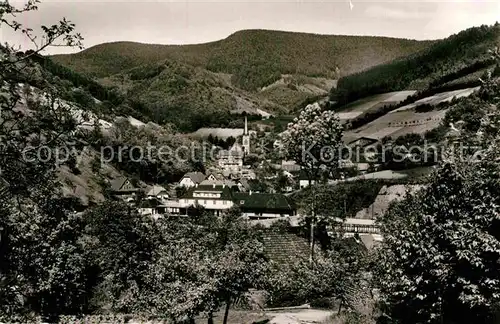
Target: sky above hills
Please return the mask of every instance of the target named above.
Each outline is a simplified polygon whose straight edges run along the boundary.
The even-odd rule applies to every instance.
[[[88,0],[42,0],[38,11],[17,17],[17,20],[36,30],[41,24],[50,25],[64,17],[74,22],[85,39],[84,44],[87,48],[100,43],[116,41],[134,41],[146,43],[171,44],[187,44],[208,42],[224,38],[236,31],[244,29],[267,29],[328,34],[385,36],[416,39],[434,39],[443,38],[467,28],[484,24],[492,24],[500,20],[500,0],[485,0],[397,1],[393,0],[377,1],[366,0],[362,1],[352,0],[352,10],[348,0],[311,0],[295,1],[275,0],[271,1],[255,0],[216,1],[212,0],[183,1],[175,0],[164,1]],[[29,42],[3,26],[0,30],[0,41],[18,45],[26,49],[29,48]],[[46,54],[72,52],[66,48],[50,48]],[[10,0],[14,4],[23,4],[21,0]]]

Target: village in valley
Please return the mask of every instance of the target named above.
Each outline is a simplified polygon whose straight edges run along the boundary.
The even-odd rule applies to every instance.
[[[92,42],[87,49],[76,25],[65,18],[36,32],[19,17],[60,11],[47,1],[48,11],[39,10],[37,1],[29,0],[23,5],[0,1],[0,26],[9,40],[0,45],[0,323],[334,324],[497,324],[500,313],[500,23],[457,29],[442,28],[447,37],[416,41],[407,37],[351,36],[259,29],[239,30],[222,39],[186,45],[168,45],[152,43],[160,33],[148,31],[148,43],[123,40],[95,17],[103,40],[98,42],[94,26],[86,29]],[[397,3],[393,9],[349,2],[316,5],[335,8],[344,16],[383,22],[379,15],[407,33],[417,20],[433,15],[433,4]],[[168,5],[160,2],[144,4],[103,3],[98,6],[117,9],[104,20],[113,20],[120,10],[150,10],[148,20],[136,22],[146,30],[153,22],[162,27],[167,19],[155,17]],[[450,11],[474,13],[479,4],[465,1],[460,10],[440,3]],[[407,35],[426,35],[436,31],[423,24]],[[81,2],[73,6],[99,14],[96,4]],[[478,17],[494,9],[492,3],[484,3]],[[398,21],[410,11],[412,22]],[[21,36],[25,41],[22,46],[14,46]]]
[[[189,216],[190,211],[198,206],[209,212],[219,215],[235,206],[241,209],[244,217],[257,224],[271,224],[276,221],[285,219],[292,224],[297,224],[302,212],[293,195],[311,184],[320,183],[336,184],[368,180],[386,182],[371,205],[359,210],[356,214],[342,220],[346,237],[357,235],[367,248],[372,248],[376,242],[382,240],[376,219],[385,213],[392,202],[403,198],[408,190],[415,191],[420,188],[420,184],[409,184],[414,173],[424,175],[431,172],[433,159],[427,165],[393,170],[384,164],[358,155],[353,160],[345,159],[339,162],[340,176],[323,177],[309,180],[299,163],[285,159],[279,152],[283,149],[279,134],[248,129],[248,117],[244,114],[244,128],[204,128],[194,133],[212,143],[214,139],[226,141],[230,137],[232,145],[227,149],[219,148],[205,173],[198,171],[187,172],[175,183],[134,186],[128,177],[120,177],[109,182],[114,196],[138,208],[140,214],[157,218],[165,216]],[[410,134],[423,135],[440,127],[448,110],[444,107],[421,112],[414,108],[426,105],[437,107],[460,98],[466,98],[480,89],[476,87],[462,90],[444,92],[419,100],[411,104],[403,104],[417,91],[403,91],[369,97],[352,103],[338,114],[341,123],[346,124],[358,117],[386,106],[400,107],[356,130],[345,132],[342,139],[344,145],[354,152],[383,143],[388,138],[395,139]],[[268,113],[259,116],[264,120],[270,117]],[[453,138],[454,132],[451,128],[447,137]],[[272,152],[272,159],[265,158],[267,152]],[[258,186],[263,182],[271,182],[269,186]],[[263,154],[256,156],[255,151]]]

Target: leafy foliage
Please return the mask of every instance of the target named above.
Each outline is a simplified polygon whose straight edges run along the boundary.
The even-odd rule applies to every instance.
[[[484,162],[463,170],[449,164],[444,166],[438,171],[429,187],[391,208],[382,223],[385,240],[380,262],[381,268],[381,288],[390,306],[390,316],[396,320],[404,322],[409,321],[436,323],[466,323],[474,320],[483,322],[491,315],[492,307],[499,301],[500,295],[498,288],[497,261],[500,256],[500,243],[498,235],[497,212],[499,183],[496,163]]]
[[[287,130],[282,135],[282,140],[285,159],[295,161],[302,169],[306,173],[309,180],[317,180],[320,172],[320,168],[324,168],[329,172],[336,171],[341,160],[340,149],[343,128],[337,116],[333,111],[322,111],[321,107],[317,104],[308,105],[293,122],[288,124]]]
[[[39,208],[29,210],[12,211],[3,229],[4,233],[2,239],[4,246],[2,261],[9,265],[2,270],[5,287],[2,288],[2,302],[3,306],[0,313],[5,319],[12,319],[20,315],[28,315],[32,312],[52,321],[62,314],[79,314],[89,310],[88,298],[91,294],[91,265],[86,261],[84,248],[78,240],[82,226],[81,219],[70,214],[72,211],[62,199],[50,199]]]
[[[144,294],[138,305],[138,311],[151,315],[163,316],[175,321],[188,320],[201,313],[209,316],[223,305],[227,307],[249,289],[259,287],[267,266],[259,239],[237,210],[231,210],[219,217],[204,212],[198,219],[188,220],[184,222],[165,220],[162,226],[163,239],[146,277],[146,281],[151,290]]]
[[[0,3],[0,26],[22,32],[37,49],[27,54],[18,52],[7,44],[0,47],[0,188],[0,318],[8,320],[26,321],[32,315],[39,315],[51,322],[61,314],[79,313],[87,309],[86,299],[89,293],[87,272],[88,266],[77,235],[81,224],[73,214],[74,201],[59,198],[58,183],[56,179],[57,164],[54,160],[60,147],[68,147],[67,142],[72,142],[76,123],[68,109],[61,105],[53,88],[36,73],[36,67],[31,58],[40,51],[52,45],[81,45],[81,36],[74,33],[74,25],[65,19],[50,27],[42,26],[43,37],[41,43],[37,42],[32,30],[13,20],[13,16],[38,9],[35,1],[28,1],[23,8],[14,7],[7,2]],[[17,83],[21,80],[35,80],[41,83],[47,94],[41,98],[33,97],[28,91],[22,92]],[[36,152],[42,146],[45,153]],[[26,103],[20,106],[22,97]]]
[[[87,257],[94,270],[95,276],[93,300],[93,307],[99,309],[111,305],[112,309],[118,312],[129,312],[134,297],[134,289],[140,289],[143,284],[143,278],[156,248],[158,234],[152,220],[148,218],[142,218],[137,213],[124,203],[106,202],[85,212],[82,217],[84,221],[85,227],[81,234],[87,253]]]
[[[295,306],[324,299],[329,299],[340,302],[339,309],[343,307],[349,309],[353,307],[353,302],[360,286],[361,274],[364,268],[364,256],[359,249],[345,241],[338,241],[335,248],[323,253],[318,253],[312,263],[305,260],[299,260],[291,264],[271,264],[267,285],[270,305],[286,305]]]

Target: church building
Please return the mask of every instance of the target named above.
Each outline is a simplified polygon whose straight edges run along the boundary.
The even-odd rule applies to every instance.
[[[244,132],[242,138],[242,144],[236,143],[228,150],[223,150],[219,152],[218,157],[218,165],[222,170],[233,174],[237,174],[241,173],[243,166],[243,160],[244,156],[250,153],[250,135],[248,129],[247,117],[245,117],[245,125]]]

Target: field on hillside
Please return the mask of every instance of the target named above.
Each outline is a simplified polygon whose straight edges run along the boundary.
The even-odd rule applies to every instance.
[[[344,136],[344,142],[349,143],[361,137],[369,137],[375,139],[380,140],[388,136],[394,139],[400,136],[411,133],[422,134],[439,126],[446,113],[447,109],[440,109],[434,108],[434,110],[418,112],[416,108],[422,105],[438,106],[441,103],[449,102],[454,98],[468,97],[479,88],[477,87],[439,93],[419,100],[415,102],[392,111],[363,126],[351,131],[347,131]],[[351,105],[355,109],[370,109],[373,102],[385,96],[383,95],[369,97],[359,101],[358,105]]]
[[[414,102],[414,103],[404,106],[395,110],[390,113],[393,113],[413,109],[421,105],[428,105],[435,106],[441,103],[448,102],[452,101],[453,98],[457,98],[467,97],[471,95],[471,94],[479,89],[479,87],[475,87],[473,88],[469,88],[452,91],[445,92],[436,94],[432,96],[427,97]]]
[[[417,112],[413,110],[406,110],[387,114],[375,120],[356,130],[346,132],[344,136],[344,140],[347,144],[360,137],[367,137],[379,140],[383,139],[385,137],[390,137],[394,139],[400,136],[411,133],[424,134],[428,131],[438,127],[445,116],[447,109],[424,112]]]
[[[343,103],[347,103],[373,94],[398,90],[411,89],[423,90],[432,85],[436,87],[478,71],[487,67],[491,68],[494,63],[490,58],[488,51],[498,45],[500,38],[500,24],[490,26],[483,26],[471,28],[434,43],[416,54],[368,69],[362,72],[341,78],[338,83],[336,91],[332,92],[331,100]]]
[[[416,93],[416,91],[412,90],[406,91],[399,91],[381,94],[376,95],[361,99],[347,105],[343,107],[338,109],[338,115],[341,120],[347,120],[352,119],[361,115],[371,110],[375,110],[381,107],[388,105],[395,105],[404,100],[408,97]]]

